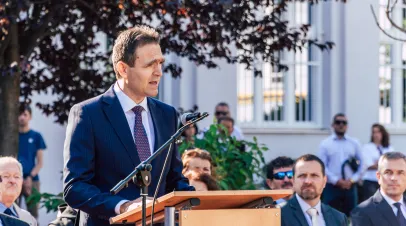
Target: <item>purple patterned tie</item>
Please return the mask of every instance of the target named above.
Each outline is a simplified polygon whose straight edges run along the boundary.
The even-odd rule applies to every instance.
[[[147,135],[144,127],[142,121],[142,116],[141,114],[143,110],[144,110],[142,106],[136,106],[131,110],[134,112],[135,116],[134,134],[135,144],[141,161],[143,161],[147,159],[151,154]]]

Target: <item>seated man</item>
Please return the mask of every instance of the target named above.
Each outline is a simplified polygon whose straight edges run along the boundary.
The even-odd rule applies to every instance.
[[[293,185],[292,179],[293,177],[292,167],[295,160],[285,156],[281,156],[274,159],[267,164],[266,169],[266,177],[267,175],[266,183],[269,189],[273,190],[288,189],[292,189]],[[290,196],[276,200],[276,204],[280,204],[284,203],[292,197]]]
[[[36,226],[37,223],[34,217],[28,212],[20,208],[14,203],[21,193],[23,180],[23,173],[21,164],[13,157],[0,157],[0,174],[1,178],[0,189],[0,213],[4,213],[1,217],[2,222],[5,225],[24,225],[23,223],[19,222],[19,220],[23,221],[27,223],[31,226]],[[10,224],[6,223],[13,220],[8,218],[12,218],[18,221]],[[8,215],[7,217],[3,216]]]

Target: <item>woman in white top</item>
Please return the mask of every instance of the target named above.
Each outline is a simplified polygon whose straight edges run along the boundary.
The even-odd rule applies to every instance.
[[[394,151],[389,142],[389,135],[384,126],[377,124],[373,124],[372,127],[371,141],[363,146],[362,151],[363,158],[362,156],[364,171],[362,178],[363,180],[363,185],[361,201],[363,201],[374,195],[377,190],[379,189],[379,185],[377,181],[376,174],[377,169],[378,161],[381,155],[387,152]]]

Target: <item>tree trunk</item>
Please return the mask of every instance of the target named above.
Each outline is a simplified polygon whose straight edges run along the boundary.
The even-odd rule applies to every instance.
[[[0,74],[0,156],[17,156],[18,152],[18,121],[19,109],[20,79],[20,72],[9,73],[7,70],[5,74]],[[9,33],[10,37],[9,45],[6,49],[3,59],[3,66],[10,66],[11,63],[16,62],[19,69],[20,61],[18,39],[18,32],[17,23],[15,22],[10,25]]]

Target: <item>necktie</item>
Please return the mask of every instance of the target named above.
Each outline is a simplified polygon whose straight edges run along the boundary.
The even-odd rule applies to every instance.
[[[311,208],[306,211],[309,215],[310,215],[312,223],[312,226],[319,226],[318,221],[318,213],[317,209],[313,208]]]
[[[5,214],[10,216],[15,217],[15,216],[11,210],[12,209],[8,208],[4,211]]]
[[[406,220],[401,210],[401,203],[398,202],[393,204],[397,209],[398,210],[397,213],[397,221],[398,221],[400,226],[406,226]]]
[[[151,154],[147,135],[144,127],[142,123],[142,116],[141,114],[143,110],[144,110],[142,106],[136,106],[131,110],[133,111],[135,115],[134,136],[136,148],[141,161],[143,161],[147,159]]]

